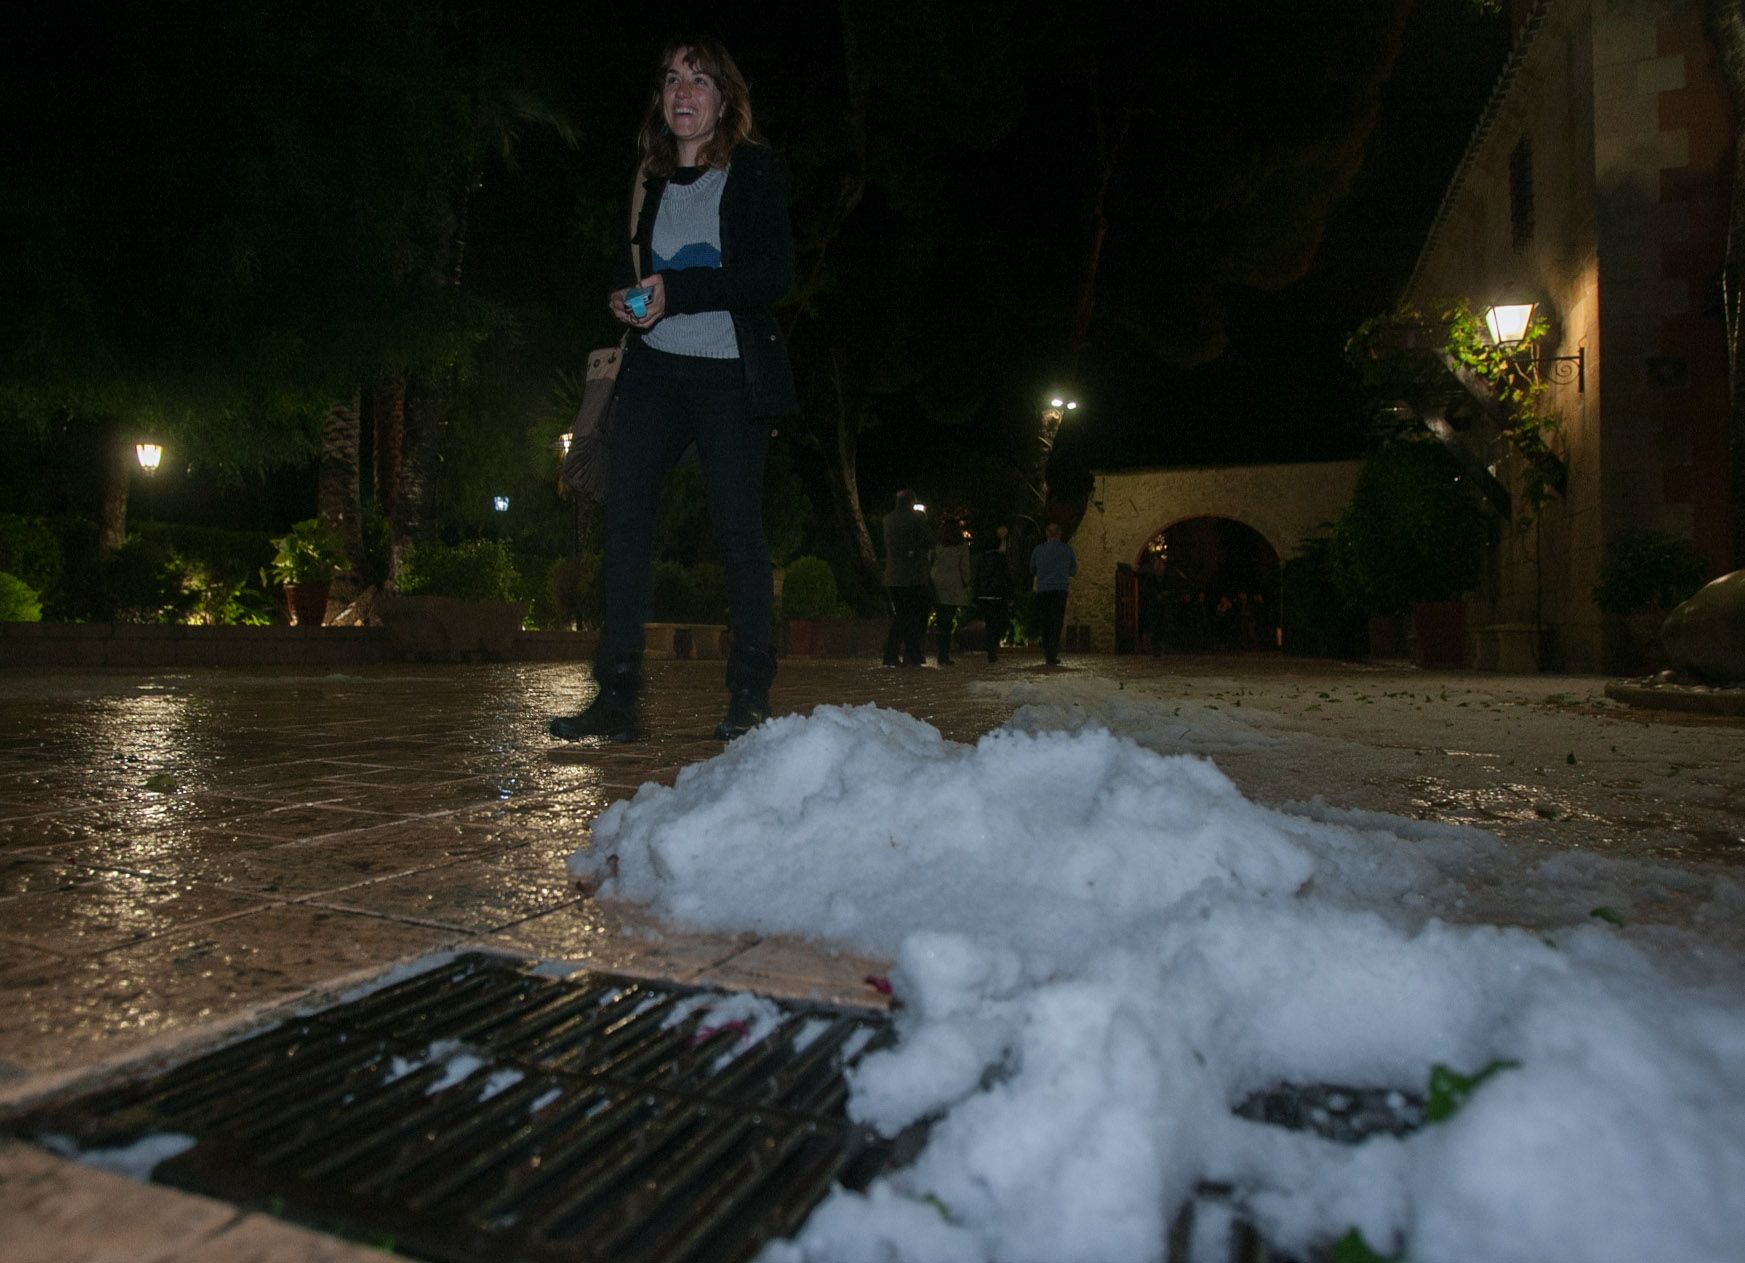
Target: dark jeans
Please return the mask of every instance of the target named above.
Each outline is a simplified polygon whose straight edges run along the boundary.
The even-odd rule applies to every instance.
[[[950,604],[934,604],[933,609],[933,617],[937,639],[937,660],[945,664],[951,660],[952,650],[952,639],[958,616],[958,606]]]
[[[983,615],[985,643],[987,659],[991,662],[997,659],[998,648],[1006,634],[1009,618],[1009,601],[1003,597],[979,597],[977,603]]]
[[[920,665],[925,661],[924,644],[931,594],[927,586],[895,586],[887,588],[892,610],[891,622],[884,648],[883,658],[886,665],[895,665],[900,661],[907,665]]]
[[[1036,592],[1038,617],[1041,623],[1041,637],[1046,663],[1053,664],[1058,662],[1068,592],[1062,591],[1040,591]]]
[[[668,472],[693,440],[697,445],[711,521],[724,568],[734,652],[770,654],[773,645],[772,568],[761,514],[769,427],[748,417],[741,361],[673,355],[643,345],[628,357],[617,385],[609,444],[609,473],[603,578],[605,615],[599,650],[600,662],[642,654],[653,582],[653,542],[659,498]]]

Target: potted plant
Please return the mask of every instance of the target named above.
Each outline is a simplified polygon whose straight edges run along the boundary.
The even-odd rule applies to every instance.
[[[429,661],[508,660],[527,613],[527,601],[518,597],[519,577],[508,549],[499,541],[475,540],[452,546],[435,542],[415,545],[403,560],[397,594],[378,601],[377,612],[400,656]]]
[[[324,621],[333,578],[346,561],[344,545],[339,535],[314,517],[294,524],[288,534],[275,540],[276,554],[270,563],[275,579],[284,585],[287,609],[293,623],[300,626],[320,626]]]
[[[837,588],[834,574],[827,562],[815,556],[801,556],[786,566],[782,586],[782,610],[787,623],[787,654],[797,657],[819,656],[825,651],[818,625],[836,614],[838,603]]]
[[[1333,562],[1340,586],[1369,613],[1396,623],[1410,613],[1414,635],[1414,659],[1422,666],[1464,666],[1468,658],[1464,595],[1478,584],[1489,530],[1481,502],[1434,440],[1399,439],[1386,443],[1366,458],[1350,503],[1334,531]]]
[[[1619,535],[1609,543],[1592,596],[1601,611],[1622,621],[1621,647],[1612,656],[1620,669],[1633,670],[1662,667],[1661,627],[1670,612],[1702,587],[1709,574],[1706,561],[1689,540],[1658,531],[1646,530]]]

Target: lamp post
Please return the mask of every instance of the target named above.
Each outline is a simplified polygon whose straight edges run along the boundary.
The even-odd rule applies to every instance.
[[[1080,408],[1078,401],[1066,395],[1057,393],[1048,397],[1042,410],[1037,450],[1030,488],[1038,518],[1047,505],[1047,467],[1060,427],[1066,416]]]
[[[155,474],[161,463],[163,454],[163,445],[151,442],[142,442],[135,445],[136,460],[146,477],[148,521],[155,521],[152,488]]]
[[[1493,345],[1506,354],[1523,345],[1530,330],[1537,303],[1494,303],[1485,309],[1483,316],[1487,332]],[[1557,356],[1537,355],[1527,350],[1515,358],[1528,363],[1535,374],[1554,384],[1575,384],[1578,393],[1585,393],[1585,348],[1578,346],[1575,355]]]

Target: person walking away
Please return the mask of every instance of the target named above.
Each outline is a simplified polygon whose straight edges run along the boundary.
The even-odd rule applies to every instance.
[[[608,310],[630,331],[612,406],[603,575],[605,617],[592,674],[599,690],[584,711],[550,720],[549,731],[559,739],[633,740],[640,736],[645,632],[653,579],[653,541],[658,501],[667,473],[694,442],[700,458],[711,521],[727,579],[731,649],[726,666],[727,710],[714,736],[730,741],[766,718],[775,669],[771,561],[761,516],[770,419],[799,412],[792,370],[772,309],[792,285],[793,250],[787,166],[754,129],[748,86],[727,49],[711,38],[688,38],[671,43],[660,53],[640,131],[642,207],[617,261]]]
[[[973,570],[966,541],[967,533],[958,522],[948,528],[942,537],[941,546],[934,556],[931,572],[934,603],[933,614],[937,638],[937,660],[940,666],[952,665],[951,651],[953,634],[959,620],[959,609],[969,606]]]
[[[1045,538],[1032,552],[1030,566],[1034,578],[1045,660],[1048,666],[1058,665],[1068,588],[1077,568],[1076,557],[1071,547],[1062,540],[1059,523],[1049,522],[1045,531]]]
[[[1006,633],[1011,605],[1015,590],[1006,549],[1007,532],[1001,527],[997,542],[983,551],[977,558],[974,578],[976,602],[983,618],[986,656],[989,663],[997,661],[998,648]]]
[[[882,519],[886,555],[884,576],[892,614],[883,655],[885,666],[920,666],[924,664],[924,639],[930,599],[931,531],[924,513],[917,510],[913,493],[905,489],[896,492],[894,509]]]

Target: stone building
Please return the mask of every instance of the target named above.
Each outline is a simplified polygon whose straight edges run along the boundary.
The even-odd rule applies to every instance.
[[[1404,294],[1405,304],[1431,315],[1462,299],[1475,311],[1498,302],[1535,302],[1551,322],[1540,355],[1579,358],[1580,375],[1550,387],[1562,428],[1550,444],[1566,466],[1567,489],[1536,513],[1523,501],[1523,460],[1494,426],[1479,417],[1457,436],[1512,492],[1513,520],[1501,524],[1468,623],[1538,627],[1542,667],[1603,672],[1624,662],[1624,625],[1601,614],[1591,596],[1608,542],[1634,530],[1655,529],[1693,540],[1717,575],[1731,569],[1728,518],[1732,490],[1727,442],[1728,389],[1719,284],[1730,194],[1732,129],[1726,93],[1704,28],[1701,0],[1542,0],[1516,4],[1516,47],[1454,176]]]
[[[1118,579],[1123,567],[1136,568],[1153,542],[1163,535],[1208,535],[1195,526],[1220,526],[1233,536],[1252,536],[1253,569],[1272,576],[1245,580],[1269,605],[1268,620],[1276,618],[1280,608],[1277,575],[1281,563],[1295,555],[1304,541],[1323,532],[1348,503],[1356,482],[1358,461],[1202,467],[1095,472],[1088,507],[1071,541],[1079,562],[1079,574],[1069,592],[1067,622],[1071,646],[1106,652],[1128,647],[1117,634]],[[1207,540],[1209,546],[1196,549],[1207,570],[1192,577],[1200,589],[1216,584],[1220,559],[1206,556],[1217,544]]]

